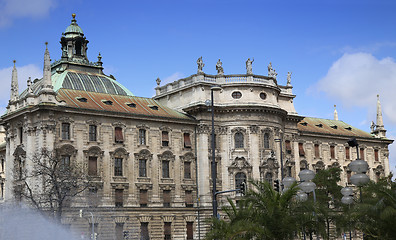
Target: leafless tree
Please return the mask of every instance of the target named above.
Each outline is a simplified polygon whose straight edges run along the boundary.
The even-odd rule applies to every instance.
[[[63,209],[68,206],[69,202],[75,197],[90,187],[90,182],[87,176],[82,170],[82,166],[75,161],[71,161],[70,156],[61,155],[55,151],[49,151],[46,149],[42,149],[27,160],[31,166],[29,172],[26,168],[22,175],[20,168],[16,168],[17,173],[16,184],[14,189],[15,195],[25,200],[39,210],[45,212],[49,212],[57,221],[61,220]]]

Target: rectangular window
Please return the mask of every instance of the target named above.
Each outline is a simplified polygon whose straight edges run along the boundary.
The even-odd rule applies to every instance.
[[[123,227],[124,229],[124,223],[116,223],[115,230],[115,234],[116,240],[123,240],[124,238]]]
[[[139,141],[139,145],[146,145],[146,130],[144,129],[139,129],[139,137],[138,135]]]
[[[162,146],[167,147],[169,144],[169,133],[166,131],[162,131]]]
[[[121,189],[115,189],[115,207],[123,207],[123,191],[125,190]]]
[[[89,125],[89,141],[97,141],[97,126],[95,125]]]
[[[301,156],[305,156],[305,151],[304,150],[303,143],[300,143],[298,144],[299,148],[299,155]]]
[[[149,238],[149,234],[148,225],[150,223],[145,222],[141,222],[140,231],[140,240],[147,240],[151,239]]]
[[[189,133],[184,133],[184,147],[187,148],[191,148],[192,146],[191,142],[190,135]]]
[[[21,145],[23,142],[23,129],[21,126],[19,129],[19,141]]]
[[[147,207],[148,201],[148,191],[145,189],[140,189],[140,195],[139,193],[140,197],[139,195],[140,199],[140,206],[143,207]]]
[[[379,161],[379,150],[377,149],[375,149],[374,152],[375,161]]]
[[[1,159],[1,172],[4,172],[4,159]]]
[[[186,230],[187,240],[193,240],[193,222],[187,222],[186,226]]]
[[[171,205],[171,191],[169,190],[163,190],[163,206],[166,207],[170,207]]]
[[[319,148],[319,144],[315,144],[314,147],[315,154],[315,158],[320,158]]]
[[[89,156],[88,169],[88,175],[91,176],[97,176],[97,157],[93,156]]]
[[[63,171],[67,170],[68,168],[69,170],[70,164],[70,156],[68,155],[64,155],[62,156],[61,157],[61,164],[60,166]]]
[[[289,154],[291,154],[292,153],[291,142],[288,140],[285,141],[286,152]]]
[[[335,159],[335,146],[330,146],[330,155],[331,159]]]
[[[351,171],[347,171],[347,183],[350,184],[351,184],[350,177],[351,179]]]
[[[365,160],[364,152],[364,148],[360,148],[360,157],[359,155],[360,159],[361,160]]]
[[[169,169],[169,161],[165,160],[163,160],[162,163],[162,178],[170,178]]]
[[[62,139],[65,140],[70,140],[70,124],[68,123],[62,123],[61,127]]]
[[[171,222],[165,222],[164,225],[164,240],[170,240],[172,239],[171,232],[172,234],[171,227]]]
[[[193,207],[194,202],[193,201],[193,196],[192,191],[188,190],[186,190],[185,193],[185,201],[186,207]]]
[[[350,148],[349,147],[345,147],[345,158],[348,160],[350,160]]]
[[[2,181],[0,184],[0,199],[3,199],[4,197],[4,184]]]
[[[146,161],[146,159],[139,159],[139,177],[147,177]]]
[[[121,158],[115,158],[114,169],[114,176],[123,176],[123,169],[122,165],[123,159]]]
[[[124,140],[123,135],[122,128],[120,127],[115,127],[115,142],[118,143],[123,143]]]
[[[191,162],[184,162],[184,178],[187,179],[191,179]]]

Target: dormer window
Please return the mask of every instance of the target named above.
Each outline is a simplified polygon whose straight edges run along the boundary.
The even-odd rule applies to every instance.
[[[306,122],[301,122],[300,124],[304,126],[307,126],[309,124]]]
[[[317,124],[316,126],[320,128],[324,127],[323,126],[323,124]]]
[[[108,100],[102,100],[103,103],[107,105],[111,105],[114,103],[112,101]]]
[[[339,127],[337,125],[333,125],[329,127],[332,127],[330,128],[336,129]]]
[[[126,103],[126,105],[132,108],[136,108],[136,104],[134,103]]]
[[[81,102],[87,102],[87,98],[83,97],[77,97],[76,99]]]
[[[153,110],[158,110],[158,106],[152,105],[148,106]]]
[[[344,129],[351,131],[353,129],[351,127],[347,127]]]

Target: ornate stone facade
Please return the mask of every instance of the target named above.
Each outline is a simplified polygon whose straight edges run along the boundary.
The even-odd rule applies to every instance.
[[[62,223],[69,226],[74,232],[88,235],[92,222],[100,239],[123,239],[123,234],[128,234],[129,239],[163,239],[164,235],[173,239],[198,239],[203,237],[208,228],[204,220],[212,213],[211,185],[211,167],[212,145],[210,107],[204,103],[210,98],[211,86],[221,86],[221,91],[214,91],[215,145],[218,191],[238,188],[240,183],[250,179],[259,179],[271,182],[281,178],[280,159],[283,159],[284,175],[296,177],[301,169],[307,168],[319,171],[331,167],[343,168],[343,185],[347,182],[350,175],[348,164],[357,157],[355,150],[347,147],[346,142],[352,136],[357,137],[365,160],[370,164],[369,177],[373,179],[389,174],[388,145],[393,141],[386,138],[381,114],[377,119],[377,126],[370,135],[341,121],[299,117],[294,107],[290,72],[286,86],[279,85],[272,64],[268,66],[269,76],[254,75],[252,67],[253,60],[246,61],[247,74],[225,75],[220,59],[217,65],[218,75],[210,75],[203,72],[204,63],[201,56],[197,61],[198,73],[160,87],[161,80],[157,79],[156,95],[153,99],[136,97],[127,89],[111,77],[104,75],[100,54],[96,63],[89,62],[87,56],[87,41],[74,16],[71,24],[62,36],[62,58],[50,65],[49,52],[45,51],[45,66],[42,79],[32,84],[22,93],[18,92],[16,68],[13,72],[10,102],[6,113],[1,119],[6,141],[2,146],[0,154],[1,165],[0,169],[1,199],[8,201],[25,201],[15,196],[13,190],[18,181],[16,166],[22,171],[31,171],[33,166],[30,157],[43,148],[53,150],[72,161],[80,162],[85,174],[90,176],[92,187],[74,199],[62,218]],[[94,218],[79,218],[79,209],[88,210],[94,213]],[[226,196],[219,195],[220,205],[226,203]],[[238,193],[230,193],[227,197],[239,198]]]

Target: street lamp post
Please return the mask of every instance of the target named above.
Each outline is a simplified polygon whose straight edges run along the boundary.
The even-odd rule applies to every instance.
[[[368,169],[368,165],[365,161],[360,159],[359,156],[359,150],[358,145],[359,145],[356,140],[356,138],[353,138],[348,141],[349,146],[354,147],[356,147],[357,157],[357,159],[349,164],[349,168],[356,173],[352,176],[351,176],[350,180],[352,184],[359,187],[360,195],[360,202],[362,202],[362,192],[361,187],[369,181],[369,177],[364,173],[366,173]]]
[[[341,201],[343,204],[347,204],[350,210],[350,204],[354,203],[353,202],[353,196],[352,198],[353,193],[353,189],[349,187],[345,187],[341,189],[341,192],[343,196],[341,200]],[[349,227],[349,236],[350,240],[352,240],[352,238],[350,226]],[[350,225],[349,223],[348,225]]]
[[[217,86],[213,86],[210,90],[211,90],[211,117],[212,129],[211,133],[212,139],[211,143],[212,151],[212,159],[211,166],[212,170],[211,174],[212,174],[212,197],[213,217],[217,219],[217,209],[216,188],[217,172],[215,158],[215,138],[214,117],[214,96],[213,92],[217,90],[221,90],[221,87]]]

